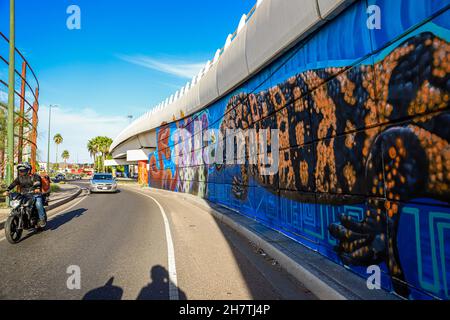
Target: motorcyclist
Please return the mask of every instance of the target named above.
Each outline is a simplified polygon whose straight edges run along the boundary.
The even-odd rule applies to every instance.
[[[31,165],[28,163],[22,163],[17,166],[18,176],[11,184],[7,189],[4,195],[8,196],[11,190],[12,190],[16,187],[20,188],[20,192],[24,194],[29,193],[33,193],[35,201],[36,208],[38,212],[39,218],[38,226],[42,228],[46,226],[46,215],[43,203],[43,200],[41,192],[41,185],[42,187],[41,177],[37,174],[33,174]]]

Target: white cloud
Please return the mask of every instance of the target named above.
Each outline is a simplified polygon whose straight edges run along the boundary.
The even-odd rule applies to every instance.
[[[61,160],[61,154],[63,150],[68,150],[71,156],[68,162],[76,162],[78,157],[78,162],[90,162],[91,160],[86,147],[88,140],[98,135],[107,136],[113,139],[128,125],[128,119],[124,116],[113,116],[106,114],[102,114],[91,108],[86,108],[78,110],[62,107],[52,107],[51,124],[51,132],[50,159],[53,163],[56,157],[56,150],[53,141],[53,137],[56,133],[60,133],[65,141],[58,147],[58,159]],[[39,153],[43,161],[47,159],[48,119],[49,106],[40,106],[39,114],[38,143]]]
[[[189,79],[198,74],[200,70],[205,66],[205,62],[192,62],[177,60],[164,59],[159,60],[147,56],[139,55],[135,55],[131,56],[127,55],[118,55],[119,58],[127,62],[148,68],[154,70],[165,73],[177,76],[183,78],[187,78]]]

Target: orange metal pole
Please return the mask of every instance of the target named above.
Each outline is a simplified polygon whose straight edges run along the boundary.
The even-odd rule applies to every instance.
[[[39,90],[37,87],[35,93],[36,99],[33,105],[32,127],[32,135],[31,142],[32,140],[31,149],[31,164],[33,169],[33,173],[37,172],[36,171],[36,158],[37,138],[37,132],[38,116],[37,118],[39,107],[38,99],[39,97]]]
[[[22,163],[23,147],[23,131],[24,121],[23,117],[25,116],[25,112],[24,108],[25,102],[25,94],[26,72],[27,66],[25,60],[22,64],[22,73],[21,88],[20,109],[19,117],[18,121],[19,127],[18,153],[18,163]]]

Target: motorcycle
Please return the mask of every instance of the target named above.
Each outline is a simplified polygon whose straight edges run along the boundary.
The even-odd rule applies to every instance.
[[[10,214],[5,224],[5,232],[6,238],[11,244],[15,244],[19,242],[22,236],[23,230],[36,230],[38,233],[44,229],[38,226],[39,217],[37,209],[35,205],[36,200],[33,193],[29,193],[23,194],[15,192],[9,194],[11,210]]]

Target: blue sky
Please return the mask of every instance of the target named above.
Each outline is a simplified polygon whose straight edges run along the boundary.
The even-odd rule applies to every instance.
[[[215,51],[223,45],[228,34],[236,29],[241,16],[253,7],[255,0],[232,0],[222,1],[200,0],[194,1],[112,0],[16,0],[16,45],[36,71],[40,84],[39,141],[39,155],[46,160],[48,104],[56,104],[52,119],[52,135],[58,131],[66,139],[60,149],[68,149],[72,156],[70,161],[89,161],[89,156],[85,149],[86,142],[91,136],[107,134],[113,138],[128,124],[127,114],[138,116],[173,93],[187,83],[206,61],[213,58]],[[65,23],[69,16],[66,12],[69,5],[78,5],[81,10],[81,30],[69,30]],[[0,0],[0,31],[9,36],[9,0]],[[5,45],[0,43],[0,54],[5,54]],[[51,161],[55,159],[55,149],[51,146]]]

